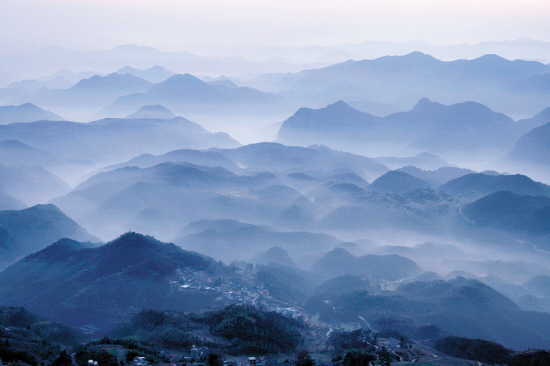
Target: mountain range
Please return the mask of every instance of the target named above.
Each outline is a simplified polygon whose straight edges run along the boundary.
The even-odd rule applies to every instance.
[[[226,262],[248,257],[253,253],[259,253],[265,251],[269,254],[272,247],[276,246],[288,252],[289,255],[300,263],[301,267],[309,267],[320,253],[329,249],[339,241],[335,238],[325,234],[305,232],[279,232],[269,227],[249,224],[233,220],[202,220],[190,224],[175,237],[174,242],[186,249],[201,252]]]
[[[390,101],[399,108],[407,109],[423,97],[437,100],[445,104],[454,104],[468,100],[472,100],[512,116],[517,117],[535,114],[547,107],[547,92],[539,86],[541,81],[549,71],[549,66],[539,62],[518,60],[510,61],[496,55],[487,55],[471,60],[442,61],[420,52],[413,52],[403,56],[386,56],[371,60],[349,61],[322,68],[306,70],[297,73],[272,76],[269,81],[272,85],[270,90],[279,91],[292,90],[295,95],[306,95],[313,98],[322,91],[331,89],[333,100],[360,99],[365,98],[375,102]],[[255,82],[256,88],[261,85]]]
[[[517,123],[501,113],[497,113],[478,103],[468,102],[447,106],[422,98],[409,112],[399,112],[383,117],[376,117],[353,108],[341,101],[318,110],[303,108],[299,110],[282,124],[276,140],[288,144],[306,145],[315,144],[325,144],[342,148],[346,145],[351,145],[357,148],[365,143],[391,143],[417,150],[435,153],[478,153],[485,150],[497,150],[505,153],[511,148],[518,137],[531,127],[532,123]]]
[[[160,119],[107,119],[84,123],[64,121],[41,121],[21,124],[13,124],[0,126],[0,132],[5,140],[16,140],[74,164],[93,164],[99,162],[120,162],[144,153],[164,153],[174,149],[189,148],[236,147],[240,144],[224,133],[210,133],[197,124],[181,117],[177,117],[168,120]],[[124,150],[119,148],[125,146]]]
[[[264,111],[275,108],[283,101],[282,97],[276,94],[263,92],[256,89],[245,87],[240,87],[229,81],[217,81],[205,82],[190,74],[176,74],[161,82],[154,85],[140,93],[126,93],[129,95],[121,96],[102,110],[100,114],[111,116],[120,116],[143,106],[159,104],[179,113],[214,111],[223,111],[227,113],[239,113]]]

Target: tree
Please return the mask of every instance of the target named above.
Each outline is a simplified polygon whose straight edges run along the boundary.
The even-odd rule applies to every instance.
[[[208,355],[207,362],[208,366],[221,366],[222,364],[221,356],[219,354],[215,353],[211,353],[209,354]]]
[[[299,351],[296,357],[295,365],[298,366],[313,366],[314,362],[310,355],[306,350],[301,350],[303,351]]]
[[[376,360],[376,356],[362,349],[352,349],[346,353],[345,357],[343,362],[344,366],[368,366],[370,362]]]

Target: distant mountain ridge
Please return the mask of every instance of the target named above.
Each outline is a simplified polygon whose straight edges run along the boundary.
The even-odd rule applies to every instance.
[[[417,189],[429,189],[433,187],[429,182],[415,177],[402,171],[390,171],[378,178],[369,185],[369,190],[384,193],[400,193],[410,191]]]
[[[421,270],[419,266],[413,261],[404,257],[395,254],[389,255],[368,255],[356,257],[342,248],[336,248],[326,254],[312,266],[312,271],[317,273],[325,277],[336,277],[344,275],[355,275],[364,276],[377,279],[384,279],[390,281],[395,281],[404,278],[420,274]]]
[[[58,122],[38,122],[0,126],[0,132],[4,139],[17,140],[56,156],[62,156],[66,159],[85,161],[90,162],[129,159],[144,153],[162,153],[175,149],[187,148],[236,147],[241,145],[225,133],[211,133],[195,123],[181,117],[168,120],[148,119],[107,119],[85,123],[70,122],[66,121]],[[125,150],[119,147],[125,145]]]
[[[176,117],[172,112],[162,106],[157,104],[158,105],[149,105],[142,107],[136,112],[131,114],[126,117],[128,119],[171,119]]]
[[[20,123],[25,122],[31,122],[43,120],[60,121],[64,119],[58,115],[38,107],[30,103],[26,103],[18,106],[0,106],[0,124]]]
[[[401,56],[385,56],[370,60],[348,61],[322,68],[305,70],[298,73],[277,76],[276,90],[293,90],[300,94],[313,95],[330,88],[334,89],[334,98],[345,99],[352,97],[357,99],[364,98],[375,101],[390,100],[399,107],[404,109],[424,97],[441,100],[446,104],[452,104],[466,100],[473,100],[510,115],[514,114],[531,115],[546,107],[547,101],[538,84],[537,78],[550,72],[549,66],[539,62],[518,60],[510,61],[496,55],[485,55],[472,60],[441,61],[429,55],[417,51]],[[338,93],[338,87],[343,84],[348,85]],[[350,89],[357,91],[351,96]]]
[[[526,176],[518,174],[514,175],[490,175],[479,173],[473,173],[451,180],[439,187],[439,190],[450,195],[468,197],[476,199],[486,195],[500,191],[509,191],[518,194],[524,194],[536,196],[550,196],[550,186],[533,180]]]
[[[138,69],[128,66],[127,66],[116,71],[117,74],[130,74],[153,83],[161,82],[165,80],[174,75],[174,73],[158,65],[157,65],[147,69]]]
[[[377,117],[359,111],[340,101],[318,110],[302,108],[284,122],[279,131],[277,141],[298,145],[323,144],[342,146],[346,144],[359,145],[365,142],[375,143],[381,141],[405,144],[416,149],[433,152],[476,151],[490,148],[504,150],[510,147],[520,134],[514,121],[501,113],[497,113],[478,103],[468,102],[445,106],[422,97],[410,111],[391,114],[385,117]]]
[[[256,111],[262,108],[273,108],[285,99],[278,94],[262,92],[256,89],[245,87],[239,87],[232,83],[224,82],[205,82],[190,74],[176,74],[161,82],[153,85],[145,91],[121,96],[111,104],[105,107],[101,113],[111,116],[129,112],[145,105],[161,104],[176,112],[202,111],[206,108],[231,112],[237,109],[249,111]]]

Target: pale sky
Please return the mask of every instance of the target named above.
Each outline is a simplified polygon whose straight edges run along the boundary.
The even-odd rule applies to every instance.
[[[154,47],[164,50],[185,50],[186,45],[197,43],[212,45],[259,46],[283,46],[336,45],[342,43],[358,43],[366,41],[408,41],[421,40],[439,45],[508,40],[526,37],[537,40],[550,41],[550,2],[546,0],[383,0],[236,0],[0,0],[0,47],[39,45],[44,46],[52,45],[82,49],[104,49],[123,44],[135,44]]]

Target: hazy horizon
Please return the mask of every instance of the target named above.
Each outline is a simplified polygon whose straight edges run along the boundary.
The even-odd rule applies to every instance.
[[[37,47],[56,46],[88,50],[112,48],[122,44],[134,44],[153,47],[167,51],[197,50],[214,55],[218,47],[222,50],[233,49],[236,55],[239,49],[251,47],[296,47],[319,46],[332,47],[343,44],[369,41],[382,42],[426,42],[439,46],[470,44],[526,38],[549,42],[550,29],[547,20],[550,15],[550,9],[544,1],[456,1],[436,2],[425,0],[412,2],[399,0],[362,2],[355,0],[347,0],[338,2],[301,0],[258,3],[244,0],[227,3],[214,0],[181,2],[172,0],[131,2],[126,0],[103,1],[81,0],[76,1],[56,0],[6,0],[1,3],[0,30],[11,37],[4,37],[0,45],[5,51]]]

